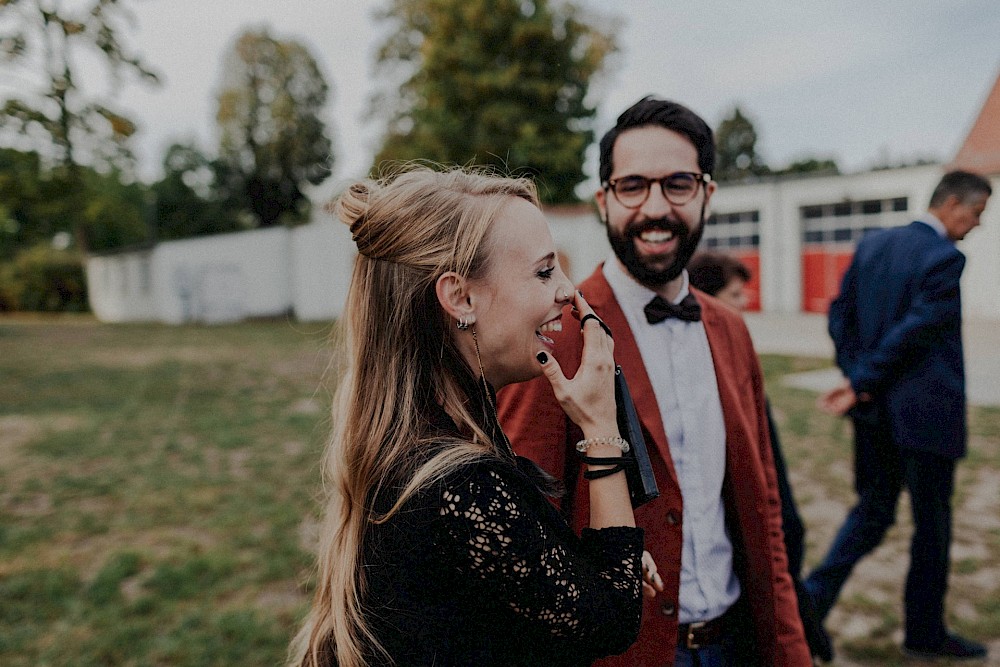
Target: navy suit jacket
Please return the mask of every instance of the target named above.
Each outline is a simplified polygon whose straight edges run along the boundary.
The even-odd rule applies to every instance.
[[[952,242],[921,221],[909,225],[871,233],[859,243],[852,262],[844,276],[840,294],[829,307],[829,331],[836,348],[837,363],[857,393],[866,392],[872,396],[871,404],[859,403],[854,418],[887,420],[899,448],[931,452],[954,460],[964,456],[966,447],[966,399],[961,325],[960,278],[966,259]]]

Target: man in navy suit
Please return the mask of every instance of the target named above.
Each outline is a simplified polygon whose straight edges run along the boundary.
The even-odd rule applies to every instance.
[[[987,180],[975,174],[954,170],[943,177],[933,193],[927,214],[909,225],[872,233],[860,242],[829,313],[829,331],[836,348],[836,361],[846,377],[843,383],[820,398],[819,407],[832,414],[850,414],[854,422],[856,506],[851,510],[824,560],[804,582],[821,619],[827,615],[855,564],[879,544],[894,521],[898,497],[904,484],[910,493],[914,522],[910,567],[905,588],[905,653],[913,657],[967,659],[985,657],[986,647],[948,632],[943,619],[951,534],[951,500],[956,460],[966,455],[966,403],[961,325],[960,278],[966,258],[953,244],[977,226],[992,190]]]

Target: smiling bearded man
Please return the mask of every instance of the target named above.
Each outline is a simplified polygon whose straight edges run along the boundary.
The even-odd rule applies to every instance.
[[[762,372],[742,317],[712,297],[689,287],[686,265],[699,242],[710,200],[718,185],[710,178],[716,156],[711,130],[701,118],[679,103],[646,98],[624,112],[600,143],[600,188],[594,196],[614,252],[579,288],[615,336],[615,357],[629,383],[661,495],[637,510],[635,516],[666,585],[663,593],[646,601],[638,642],[625,654],[600,664],[661,667],[669,665],[811,667],[782,539],[780,505],[766,419]],[[578,529],[587,525],[587,485],[573,451],[581,432],[564,417],[548,383],[532,381],[501,391],[500,417],[516,449],[565,481],[568,490],[562,504]],[[569,375],[581,361],[577,334],[569,328],[553,335],[557,360]]]

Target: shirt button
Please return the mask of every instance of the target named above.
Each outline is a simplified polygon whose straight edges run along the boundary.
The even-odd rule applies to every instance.
[[[675,615],[676,611],[676,608],[674,604],[670,602],[665,602],[662,606],[660,611],[662,615],[667,617]]]
[[[673,525],[677,525],[679,522],[679,516],[674,510],[670,510],[667,515],[667,520],[668,524]]]

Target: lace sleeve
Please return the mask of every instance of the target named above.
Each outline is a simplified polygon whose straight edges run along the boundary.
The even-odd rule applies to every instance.
[[[641,614],[641,572],[642,530],[626,527],[584,531],[583,538],[577,538],[550,504],[514,470],[503,466],[482,464],[472,467],[473,473],[443,485],[440,510],[445,539],[451,542],[457,556],[455,563],[461,575],[474,578],[489,600],[500,600],[519,616],[544,628],[553,638],[571,640],[577,649],[587,645],[595,656],[622,652],[637,638]]]

